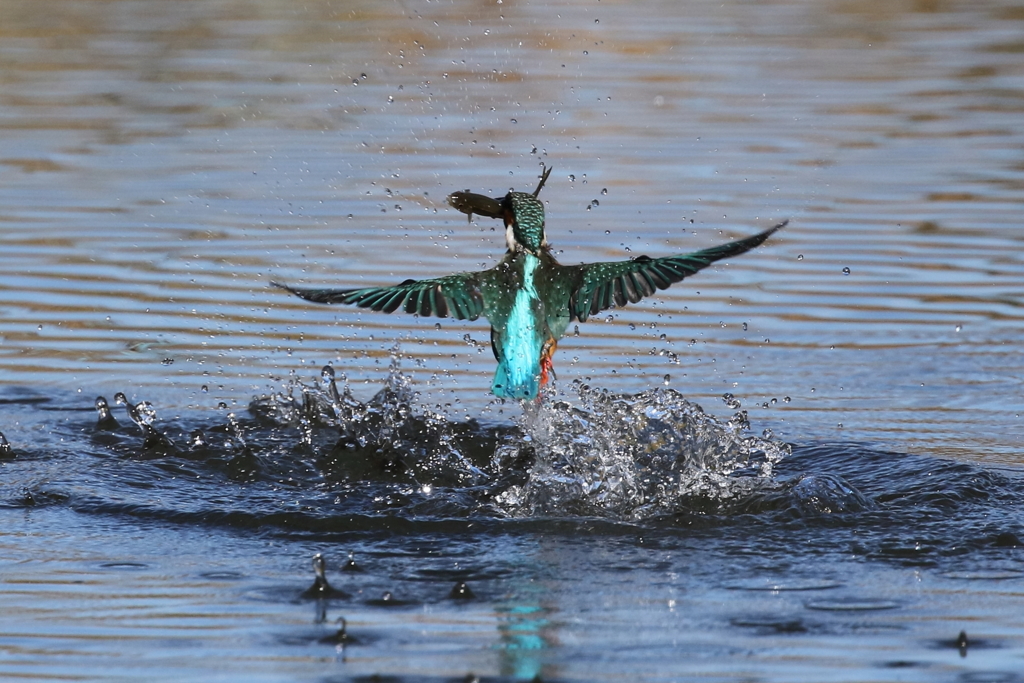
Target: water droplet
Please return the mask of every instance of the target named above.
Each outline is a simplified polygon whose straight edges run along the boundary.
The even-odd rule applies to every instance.
[[[510,120],[512,124],[516,124],[517,122],[518,121],[514,118],[511,118]]]
[[[340,570],[343,572],[362,572],[363,570],[357,563],[354,558],[354,554],[350,553],[346,562],[341,566]]]
[[[608,191],[607,188],[603,188],[600,194],[603,195],[607,195]]]
[[[201,392],[204,393],[208,393],[209,389],[207,385],[202,385],[201,388]]]
[[[844,267],[842,270],[842,271],[844,275],[848,275],[851,273],[851,269],[848,267]]]
[[[201,429],[195,429],[190,435],[188,442],[190,448],[195,449],[201,448],[207,444],[205,435]]]
[[[784,403],[789,403],[791,402],[791,398],[789,396],[785,396],[783,400]]]
[[[441,322],[440,324],[439,322],[434,325],[435,330],[441,330],[442,328]]]
[[[344,617],[340,617],[335,621],[338,625],[338,630],[333,634],[325,636],[319,639],[318,642],[326,644],[333,644],[336,646],[357,642],[355,638],[347,633],[347,622]]]
[[[575,326],[574,327],[574,331],[573,336],[575,337],[579,337],[580,335],[580,330],[578,325],[577,325]]]
[[[636,328],[635,324],[631,323],[628,326],[630,330],[635,330]]]
[[[797,257],[798,262],[799,261],[801,261],[804,259],[804,255],[803,254],[799,254]]]
[[[458,582],[449,593],[449,598],[456,600],[470,600],[476,597],[474,593],[465,582]]]
[[[669,374],[665,374],[663,378],[663,384],[666,386],[670,385],[671,379],[671,375]]]
[[[302,596],[308,598],[323,598],[338,594],[330,585],[326,577],[326,561],[321,553],[316,553],[312,559],[312,565],[314,570],[315,576],[314,582],[307,590],[303,592]]]
[[[960,332],[962,329],[962,325],[958,324],[957,326],[956,324],[955,330],[956,332]]]
[[[117,429],[119,425],[111,412],[105,397],[100,396],[95,399],[95,407],[98,412],[97,428],[104,430],[112,430]]]

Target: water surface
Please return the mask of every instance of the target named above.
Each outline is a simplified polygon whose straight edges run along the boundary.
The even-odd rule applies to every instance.
[[[1020,521],[1022,240],[1022,11],[1011,2],[425,2],[20,2],[0,0],[0,427],[11,446],[2,474],[0,673],[13,681],[78,676],[88,680],[354,680],[376,674],[407,680],[513,679],[574,680],[1019,680],[1022,667]],[[549,237],[563,263],[681,253],[752,233],[785,218],[792,223],[759,250],[711,268],[655,298],[585,323],[555,354],[560,397],[539,417],[488,395],[493,366],[485,325],[313,306],[267,286],[272,278],[305,285],[371,286],[488,267],[502,255],[504,237],[487,218],[468,222],[442,200],[457,188],[495,194],[533,187],[544,163],[556,168],[544,191]],[[151,402],[164,448],[116,406],[117,430],[97,430],[94,398]],[[322,605],[301,598],[316,551],[329,558],[328,577],[351,595]],[[318,379],[327,363],[352,394],[340,419]],[[636,447],[681,439],[683,421],[705,439],[651,456]],[[347,618],[350,644],[320,643]],[[636,435],[651,410],[677,416]],[[450,599],[456,581],[467,581],[476,599]],[[338,572],[351,551],[365,572]],[[379,604],[385,590],[405,604]]]

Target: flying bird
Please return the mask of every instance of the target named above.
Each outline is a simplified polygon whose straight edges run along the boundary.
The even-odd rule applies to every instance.
[[[545,210],[537,195],[553,170],[549,166],[532,193],[510,191],[501,199],[468,192],[455,192],[448,197],[449,204],[465,214],[504,219],[507,252],[497,265],[485,271],[460,273],[432,279],[407,280],[395,286],[348,289],[315,289],[297,288],[275,282],[270,283],[309,301],[324,304],[347,304],[387,313],[399,310],[413,314],[474,321],[483,315],[490,323],[492,351],[498,364],[491,387],[494,396],[521,400],[534,399],[553,375],[552,354],[571,321],[584,322],[591,316],[609,308],[634,303],[688,277],[720,259],[738,255],[762,244],[768,237],[786,225],[788,220],[750,237],[688,254],[652,258],[641,255],[630,260],[565,266],[553,258],[545,236]]]

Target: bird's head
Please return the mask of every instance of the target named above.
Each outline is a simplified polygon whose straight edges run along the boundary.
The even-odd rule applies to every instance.
[[[545,217],[543,203],[531,193],[509,192],[502,201],[503,216],[506,230],[506,242],[510,251],[525,251],[537,256],[546,245],[545,230]]]
[[[545,219],[544,208],[537,196],[552,171],[552,167],[546,168],[536,189],[531,193],[511,191],[502,198],[492,198],[466,191],[452,193],[448,198],[448,202],[455,208],[469,216],[471,221],[474,214],[495,218],[502,218],[505,224],[508,249],[513,252],[522,251],[538,255],[547,248],[545,233]]]

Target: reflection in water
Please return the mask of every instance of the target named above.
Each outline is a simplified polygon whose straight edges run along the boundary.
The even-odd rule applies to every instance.
[[[550,623],[546,617],[544,609],[538,605],[517,604],[498,608],[501,657],[501,673],[523,680],[531,680],[542,675],[542,671],[547,638],[546,632],[550,627]]]

